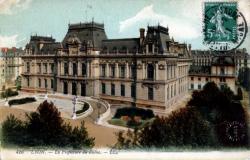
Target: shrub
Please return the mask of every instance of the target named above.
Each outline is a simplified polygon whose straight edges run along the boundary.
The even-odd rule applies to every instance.
[[[88,103],[84,103],[84,104],[81,109],[76,111],[76,114],[80,114],[88,110],[89,108],[89,104]]]
[[[11,100],[8,102],[10,106],[13,105],[19,105],[27,103],[35,102],[37,100],[33,97],[28,97],[20,99],[15,99]]]
[[[76,127],[72,128],[69,124],[64,123],[63,119],[61,118],[60,113],[53,103],[49,103],[45,101],[38,106],[37,112],[33,112],[26,115],[29,121],[24,122],[17,120],[14,116],[10,116],[7,120],[3,122],[3,128],[2,132],[4,141],[6,143],[13,143],[17,145],[34,146],[48,146],[69,147],[77,148],[90,147],[94,147],[94,138],[89,137],[85,127],[84,122],[81,123],[80,127]]]
[[[173,146],[183,147],[184,146],[190,146],[194,147],[214,145],[214,136],[212,128],[208,122],[204,120],[200,114],[193,108],[183,108],[176,111],[172,112],[170,116],[165,118],[166,117],[161,117],[161,118],[157,116],[151,125],[147,125],[141,129],[135,129],[133,133],[127,133],[127,136],[123,136],[121,132],[118,135],[117,144],[115,144],[121,148],[137,147],[150,148],[152,147],[157,148],[161,148]]]
[[[16,91],[12,91],[9,87],[8,89],[1,93],[1,97],[4,98],[15,96],[19,95],[18,94],[18,92]]]
[[[117,109],[117,110],[113,118],[121,118],[123,116],[128,116],[132,118],[132,117],[136,116],[140,116],[143,120],[153,118],[155,116],[152,110],[148,109],[137,108],[133,107],[123,107],[125,108],[121,108]]]
[[[3,123],[2,126],[2,137],[3,143],[4,145],[9,144],[19,144],[21,145],[25,143],[25,138],[24,138],[26,134],[25,131],[25,127],[24,123],[20,120],[19,120],[11,114],[7,118]]]

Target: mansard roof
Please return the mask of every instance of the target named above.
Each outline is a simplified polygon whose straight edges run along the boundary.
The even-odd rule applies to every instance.
[[[90,45],[94,48],[100,49],[102,46],[102,40],[108,39],[107,38],[104,28],[104,25],[99,23],[91,22],[89,23],[85,23],[69,24],[68,32],[67,33],[64,38],[62,42],[64,47],[66,47],[72,40],[73,37],[76,41],[77,39],[77,43],[85,44],[89,44]]]
[[[129,38],[125,39],[113,39],[103,40],[103,44],[102,46],[103,50],[110,50],[108,51],[119,50],[119,51],[124,50],[122,51],[128,50],[130,51],[135,50],[139,48],[140,39],[138,38]]]
[[[210,74],[211,72],[211,66],[199,66],[191,65],[189,70],[189,74]]]
[[[228,66],[235,65],[234,60],[234,58],[232,57],[226,56],[228,57],[222,56],[215,56],[217,57],[213,57],[212,60],[212,65],[217,66],[225,66],[230,65]]]

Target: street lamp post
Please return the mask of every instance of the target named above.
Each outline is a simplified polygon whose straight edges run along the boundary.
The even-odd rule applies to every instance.
[[[74,96],[73,100],[72,98],[73,108],[73,112],[72,119],[76,119],[76,110],[75,106],[77,101],[77,96]]]

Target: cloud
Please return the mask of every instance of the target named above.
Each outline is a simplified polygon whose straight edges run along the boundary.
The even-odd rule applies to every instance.
[[[158,23],[158,22],[162,25],[166,27],[168,26],[169,28],[170,36],[173,36],[174,38],[181,39],[194,39],[200,37],[202,34],[202,26],[196,23],[193,23],[193,21],[188,21],[188,19],[178,18],[160,14],[156,13],[153,9],[153,5],[150,5],[145,7],[136,14],[136,15],[125,20],[120,22],[120,25],[119,32],[122,33],[132,28],[135,24],[139,23],[148,22]]]
[[[3,47],[17,47],[18,44],[26,40],[26,38],[25,38],[18,40],[18,35],[16,34],[17,35],[7,36],[1,36],[0,34],[0,48]]]
[[[14,13],[14,11],[18,11],[23,10],[28,8],[32,0],[0,0],[0,14],[5,14],[10,15]]]

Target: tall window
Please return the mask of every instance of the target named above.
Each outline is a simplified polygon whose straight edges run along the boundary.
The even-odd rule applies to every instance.
[[[81,83],[81,96],[86,96],[86,84],[85,83]]]
[[[123,84],[121,84],[121,96],[125,96],[125,85]]]
[[[38,63],[38,73],[41,73],[41,63]]]
[[[225,73],[224,67],[221,67],[220,70],[220,74],[222,75],[226,74]]]
[[[121,66],[120,67],[120,78],[124,78],[125,76],[125,66],[123,65]]]
[[[102,83],[102,94],[106,94],[106,84],[104,83]]]
[[[51,79],[51,89],[55,88],[54,87],[54,81],[55,80]]]
[[[54,73],[54,63],[51,63],[51,73]]]
[[[148,44],[148,52],[151,53],[152,53],[152,49],[153,51],[152,47],[153,48],[152,45],[153,44]]]
[[[82,75],[85,76],[86,76],[87,72],[87,68],[85,63],[82,63]]]
[[[41,86],[41,79],[39,77],[38,82],[39,89]]]
[[[29,88],[30,84],[30,80],[28,76],[27,81],[27,85]]]
[[[105,77],[106,70],[106,66],[104,64],[102,65],[101,66],[101,76],[104,77]]]
[[[77,74],[77,63],[73,63],[73,75],[76,76]]]
[[[47,63],[44,63],[44,73],[47,73]]]
[[[154,68],[153,64],[148,64],[147,69],[147,77],[149,80],[153,80],[154,78]]]
[[[64,63],[64,74],[67,75],[68,73],[68,63]]]
[[[111,71],[110,76],[113,77],[115,77],[115,65],[111,65],[111,69],[110,67]]]
[[[149,86],[148,89],[148,100],[153,100],[153,94],[154,96],[153,87]]]
[[[68,83],[67,82],[63,82],[63,92],[64,94],[68,94]]]
[[[198,88],[199,89],[201,89],[201,85],[199,83]]]
[[[132,84],[131,87],[131,97],[134,98],[136,97],[136,88],[134,84]]]
[[[115,84],[111,84],[111,95],[115,95]]]
[[[72,95],[77,95],[77,86],[76,82],[72,82]]]
[[[131,65],[131,78],[135,78],[136,76],[136,69],[135,65]]]
[[[191,89],[194,89],[194,84],[191,84]]]
[[[30,62],[27,62],[27,71],[29,74],[30,70]]]
[[[47,79],[44,79],[45,88],[47,88]]]

